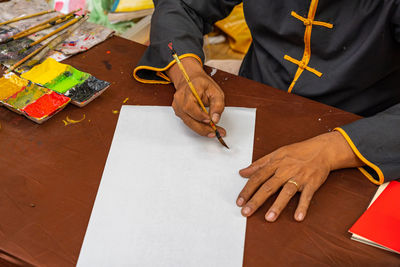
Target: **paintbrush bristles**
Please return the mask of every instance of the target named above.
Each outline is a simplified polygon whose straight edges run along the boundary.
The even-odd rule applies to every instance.
[[[187,82],[192,93],[201,107],[204,112],[209,116],[209,114],[191,81],[185,69],[176,52],[173,47],[172,43],[171,41],[168,45],[168,46],[171,51],[173,57],[176,61],[176,62],[184,77]],[[210,117],[210,121],[209,124],[214,131],[220,143],[224,146],[229,149],[229,148],[224,141],[221,136],[215,124]]]

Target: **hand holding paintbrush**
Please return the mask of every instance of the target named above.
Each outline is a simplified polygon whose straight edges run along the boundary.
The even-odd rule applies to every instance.
[[[209,133],[208,136],[212,137],[216,136],[221,144],[227,148],[229,148],[224,141],[220,132],[220,130],[224,130],[222,128],[218,129],[214,121],[217,121],[219,119],[219,115],[216,113],[212,116],[214,120],[211,118],[207,110],[204,105],[202,100],[192,82],[177,54],[173,48],[172,43],[168,45],[172,53],[172,55],[176,62],[176,64],[179,68],[186,82],[190,89],[193,96],[194,96],[195,100],[201,108],[201,110],[197,109],[197,113],[192,111],[192,115],[189,114],[190,119],[189,120],[187,114],[180,116],[185,123],[194,130],[201,134],[199,127],[205,129],[202,127],[200,122],[193,121],[194,117],[202,117],[204,123],[208,123],[214,132],[215,133]],[[222,108],[221,113],[223,109],[223,95],[222,90],[219,95],[219,100],[221,100],[218,105]],[[189,99],[186,103],[190,103],[189,105],[193,106],[193,102],[192,104]],[[180,115],[176,110],[174,106],[175,112],[178,116]],[[219,88],[217,84],[215,88]],[[204,100],[208,101],[208,97]],[[217,100],[212,102],[218,102]]]

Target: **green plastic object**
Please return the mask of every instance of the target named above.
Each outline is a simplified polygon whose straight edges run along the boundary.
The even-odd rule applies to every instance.
[[[90,12],[90,16],[89,21],[98,24],[102,25],[106,27],[114,30],[118,33],[121,34],[134,25],[134,23],[130,21],[114,23],[110,23],[110,22],[107,15],[109,10],[110,10],[114,2],[113,0],[88,0],[88,8]]]

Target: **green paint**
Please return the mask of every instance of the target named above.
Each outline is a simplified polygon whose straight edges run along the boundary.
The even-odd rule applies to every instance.
[[[16,109],[22,109],[31,103],[32,103],[38,99],[45,94],[51,92],[51,91],[45,88],[39,86],[33,83],[29,83],[26,87],[5,101],[3,102],[11,106]]]
[[[70,66],[68,66],[65,72],[64,72],[59,75],[53,80],[43,85],[45,86],[45,87],[53,90],[57,92],[62,94],[69,90],[70,89],[82,83],[89,78],[90,74],[83,72],[80,71]]]

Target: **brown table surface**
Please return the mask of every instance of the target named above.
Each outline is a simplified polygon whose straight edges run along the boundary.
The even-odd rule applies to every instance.
[[[111,82],[110,88],[102,95],[84,108],[69,106],[41,126],[4,108],[0,108],[0,265],[9,266],[14,264],[48,266],[72,266],[76,264],[109,150],[118,117],[113,111],[119,110],[125,99],[129,98],[127,105],[171,105],[174,89],[171,85],[154,85],[137,83],[132,76],[132,72],[146,47],[118,37],[114,37],[86,52],[70,58],[66,62],[101,79]],[[299,196],[291,200],[276,223],[265,223],[264,215],[275,196],[248,219],[244,255],[244,266],[344,265],[375,266],[400,266],[400,257],[395,254],[350,240],[350,235],[347,231],[365,210],[377,187],[368,181],[355,169],[334,171],[314,197],[306,220],[301,223],[294,222],[293,215]],[[306,139],[358,119],[358,116],[239,77],[218,71],[213,77],[226,93],[226,106],[257,107],[256,127],[253,158],[257,159],[281,146]],[[80,123],[64,126],[63,120],[67,117],[78,120],[85,116],[85,120]]]

